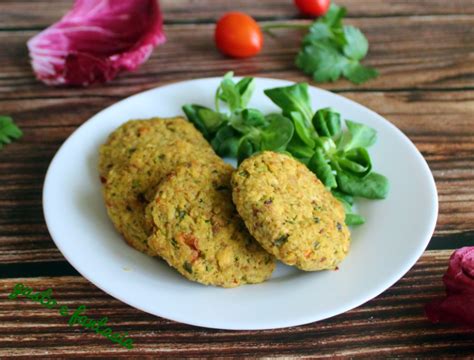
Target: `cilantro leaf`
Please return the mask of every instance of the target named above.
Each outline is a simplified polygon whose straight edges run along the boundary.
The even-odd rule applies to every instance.
[[[344,69],[348,66],[348,60],[329,43],[325,42],[318,42],[301,50],[296,59],[296,65],[306,73],[311,75],[316,82],[321,82],[334,81],[338,80],[343,73]]]
[[[321,18],[321,21],[325,23],[334,28],[341,27],[342,25],[342,19],[346,16],[347,10],[346,12],[346,8],[338,6],[332,3],[329,9],[325,15]]]
[[[346,41],[347,41],[343,48],[344,54],[349,58],[356,60],[360,60],[364,58],[367,54],[369,45],[367,40],[363,33],[359,29],[352,26],[344,26],[344,33]]]
[[[347,79],[356,84],[360,84],[377,77],[379,74],[377,70],[371,67],[365,66],[357,62],[356,63],[352,63],[344,68],[343,74]]]
[[[19,139],[23,134],[21,130],[13,121],[11,117],[7,116],[0,116],[0,149],[2,149],[4,145],[9,144],[13,140]]]
[[[323,17],[315,21],[309,28],[308,34],[303,39],[302,46],[296,58],[296,65],[305,73],[311,75],[316,82],[336,81],[342,76],[356,84],[360,84],[370,79],[377,77],[378,73],[375,69],[361,65],[359,61],[363,59],[367,54],[369,46],[367,39],[361,31],[356,27],[343,25],[342,21],[346,13],[345,8],[332,4],[327,14]]]

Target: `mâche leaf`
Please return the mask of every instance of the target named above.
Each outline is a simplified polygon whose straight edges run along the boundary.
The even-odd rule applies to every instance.
[[[354,213],[346,213],[345,220],[346,225],[350,226],[354,226],[361,225],[365,223],[365,218],[362,216],[358,214]]]
[[[260,150],[259,149],[254,142],[255,139],[250,138],[252,137],[247,136],[242,138],[238,147],[237,155],[237,159],[239,164],[244,160],[252,155],[256,152]]]
[[[372,172],[363,178],[357,177],[345,171],[340,171],[337,175],[338,188],[342,191],[350,195],[371,199],[383,199],[387,197],[389,189],[388,179],[383,175]]]
[[[338,149],[345,151],[348,151],[354,148],[358,147],[362,147],[366,148],[371,146],[375,143],[377,138],[377,134],[375,130],[367,126],[350,120],[346,120],[346,124],[348,131],[343,134],[341,140],[338,144]]]
[[[284,151],[291,140],[293,136],[294,132],[294,127],[291,121],[282,115],[280,114],[270,114],[266,116],[266,121],[270,124],[261,131],[261,150]]]
[[[370,157],[366,149],[361,147],[352,149],[336,157],[339,166],[344,170],[356,176],[360,177],[364,177],[372,171],[372,165]]]
[[[345,119],[347,130],[343,130],[341,125],[342,119],[341,114],[332,108],[323,108],[313,112],[308,85],[304,83],[264,90],[265,94],[281,109],[281,113],[264,114],[260,109],[247,107],[255,85],[254,78],[243,78],[235,84],[230,71],[222,80],[215,94],[215,110],[199,105],[184,105],[183,110],[188,117],[210,142],[217,154],[224,157],[237,158],[238,163],[258,152],[267,150],[285,153],[295,158],[309,168],[344,206],[346,216],[345,220],[348,225],[359,225],[365,222],[364,217],[353,211],[354,197],[362,197],[370,199],[382,199],[387,196],[389,189],[388,178],[372,171],[372,162],[367,149],[377,141],[376,131],[366,125]],[[339,11],[328,15],[327,29],[344,28],[339,25],[344,12]],[[356,58],[360,56],[366,51],[363,45],[359,48],[348,48],[347,53]],[[359,31],[346,29],[348,36],[355,38],[360,37]],[[334,33],[339,42],[343,43],[343,31]],[[220,101],[228,105],[225,109],[219,110]]]
[[[217,132],[214,137],[211,141],[211,145],[218,155],[225,157],[236,157],[240,139],[240,134],[236,131],[229,125],[223,125]]]
[[[312,122],[314,127],[316,131],[319,136],[331,137],[335,140],[338,139],[342,132],[341,125],[341,121],[340,114],[336,112],[329,108],[325,108],[317,111],[313,117]]]
[[[237,81],[236,87],[239,92],[241,101],[240,106],[241,108],[245,108],[248,104],[253,94],[255,87],[255,82],[254,78],[248,77],[243,77],[238,83]]]
[[[307,166],[310,170],[314,172],[324,185],[329,189],[337,187],[337,183],[331,167],[328,160],[325,157],[322,148],[317,148],[310,160]]]
[[[313,111],[311,106],[307,83],[298,83],[294,85],[269,89],[264,90],[265,95],[271,99],[277,106],[281,108],[284,116],[290,117],[291,112],[299,112],[302,116],[307,125],[313,116]]]
[[[308,128],[304,119],[300,112],[290,112],[290,118],[292,119],[296,134],[302,142],[312,149],[315,145],[315,142],[312,136],[312,133],[310,128]]]

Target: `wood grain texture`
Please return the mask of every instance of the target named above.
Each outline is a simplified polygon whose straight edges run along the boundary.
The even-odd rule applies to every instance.
[[[122,75],[110,84],[85,89],[79,88],[60,89],[47,87],[34,79],[28,59],[26,41],[36,33],[35,31],[0,32],[0,101],[19,99],[56,98],[86,96],[115,96],[122,97],[166,83],[197,77],[220,76],[231,68],[238,74],[256,75],[303,81],[311,80],[295,68],[294,61],[302,34],[298,31],[280,31],[278,39],[267,37],[265,49],[257,57],[244,60],[228,59],[219,54],[213,45],[213,25],[203,24],[171,25],[166,27],[168,42],[156,50],[148,61],[136,72]],[[459,89],[474,89],[474,15],[460,15],[440,18],[425,17],[383,18],[359,18],[348,21],[364,30],[371,45],[366,63],[375,67],[380,71],[381,77],[358,86],[344,80],[319,85],[324,88],[332,90],[362,90]]]
[[[258,20],[292,19],[300,16],[292,1],[292,0],[197,0],[161,0],[160,4],[163,11],[166,24],[206,22],[213,22],[226,12],[236,10],[247,12]],[[472,1],[466,0],[452,0],[448,1],[436,0],[419,0],[415,1],[397,0],[382,1],[378,0],[340,0],[336,2],[349,9],[348,17],[376,17],[421,15],[419,16],[443,15],[474,14],[474,5]],[[11,29],[38,29],[46,27],[59,19],[72,5],[73,0],[37,0],[33,2],[26,0],[1,0],[0,5],[0,23],[2,28]]]
[[[76,356],[85,355],[99,357],[163,356],[173,358],[219,356],[233,357],[250,356],[301,356],[319,358],[339,356],[390,357],[412,357],[452,355],[465,356],[471,355],[474,347],[474,331],[448,325],[433,325],[423,316],[423,305],[444,293],[441,281],[451,251],[426,253],[412,270],[392,288],[363,306],[328,320],[292,328],[263,331],[223,331],[189,326],[153,316],[132,308],[110,297],[80,277],[72,277],[0,280],[0,331],[5,335],[0,338],[0,357],[13,356],[27,356],[31,358]],[[7,296],[18,281],[39,291],[51,288],[58,303],[74,309],[83,304],[87,307],[86,315],[98,319],[106,315],[109,319],[108,324],[114,331],[127,332],[134,341],[135,346],[133,350],[122,349],[108,340],[77,325],[70,328],[67,324],[68,318],[62,317],[56,311],[44,308],[28,299],[9,300]],[[275,309],[276,316],[285,309]]]

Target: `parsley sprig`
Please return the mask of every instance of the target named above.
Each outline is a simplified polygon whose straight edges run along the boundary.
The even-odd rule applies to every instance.
[[[341,76],[356,84],[360,84],[378,76],[378,70],[360,63],[366,56],[369,48],[368,40],[359,29],[353,26],[343,25],[343,19],[347,13],[345,8],[332,4],[326,15],[318,19],[308,26],[297,25],[298,28],[308,28],[308,32],[303,39],[301,48],[296,58],[296,65],[305,73],[311,76],[317,82],[337,81]],[[271,24],[263,27],[266,32],[276,28],[295,28],[295,25]]]
[[[21,130],[13,121],[11,117],[7,116],[0,116],[0,150],[5,146],[3,145],[9,144],[13,140],[19,139],[23,134]]]

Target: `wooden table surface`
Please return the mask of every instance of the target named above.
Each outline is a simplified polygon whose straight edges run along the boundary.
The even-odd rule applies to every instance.
[[[423,316],[423,305],[443,293],[441,278],[453,249],[474,242],[474,2],[470,0],[423,0],[413,1],[339,0],[349,11],[348,23],[358,26],[366,33],[371,46],[367,62],[380,70],[380,77],[358,87],[346,81],[318,85],[357,101],[383,115],[409,136],[427,160],[435,177],[439,194],[440,208],[437,226],[429,248],[409,273],[383,294],[356,309],[327,320],[293,328],[262,331],[221,331],[190,326],[149,315],[120,302],[98,289],[80,275],[68,264],[51,239],[43,218],[41,196],[45,172],[53,156],[63,141],[80,125],[98,111],[132,94],[168,83],[197,77],[218,76],[229,70],[235,70],[237,74],[272,77],[297,81],[308,80],[293,64],[301,33],[284,30],[277,39],[266,37],[266,45],[261,55],[244,61],[223,58],[213,47],[214,22],[223,12],[236,9],[247,12],[263,23],[285,20],[295,22],[300,20],[291,0],[161,0],[168,39],[137,72],[123,75],[109,84],[87,88],[58,89],[46,86],[35,80],[30,67],[25,42],[33,35],[58,19],[73,3],[67,0],[0,0],[0,114],[10,114],[24,131],[24,138],[0,151],[0,358],[18,356],[43,358],[72,356],[123,357],[159,356],[172,358],[221,356],[344,357],[397,357],[474,356],[474,331],[448,325],[433,325]],[[136,344],[133,350],[122,348],[101,336],[77,326],[71,328],[60,315],[31,301],[7,299],[7,295],[18,281],[37,289],[53,288],[56,299],[72,307],[85,303],[89,315],[96,318],[107,316],[111,327],[117,331],[127,331]]]

